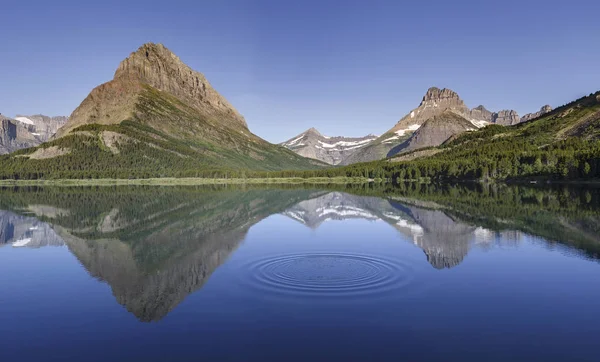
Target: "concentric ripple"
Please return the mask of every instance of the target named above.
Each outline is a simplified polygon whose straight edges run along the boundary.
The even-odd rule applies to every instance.
[[[381,293],[397,288],[406,288],[411,282],[414,274],[411,268],[397,261],[392,261],[378,257],[361,255],[326,253],[311,253],[305,254],[287,255],[256,261],[248,265],[247,282],[256,287],[272,293],[341,296]]]

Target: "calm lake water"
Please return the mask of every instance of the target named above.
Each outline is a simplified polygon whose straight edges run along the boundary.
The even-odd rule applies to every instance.
[[[297,188],[285,187],[186,187],[0,188],[0,361],[144,361],[177,360],[233,361],[401,361],[575,361],[599,361],[600,325],[600,191],[593,188],[552,188],[416,185]]]

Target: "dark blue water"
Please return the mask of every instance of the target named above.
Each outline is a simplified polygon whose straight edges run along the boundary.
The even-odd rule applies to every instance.
[[[446,361],[452,360],[543,361],[597,361],[600,336],[600,265],[597,259],[600,242],[597,232],[596,192],[567,195],[566,200],[589,200],[564,204],[564,191],[520,191],[518,202],[507,203],[507,194],[483,196],[474,204],[472,190],[448,198],[442,194],[399,191],[362,196],[336,190],[267,190],[263,189],[167,190],[56,191],[51,189],[1,192],[3,210],[0,216],[0,355],[2,361],[38,360],[141,361],[180,360],[239,361],[319,360]],[[473,216],[473,207],[482,213]]]

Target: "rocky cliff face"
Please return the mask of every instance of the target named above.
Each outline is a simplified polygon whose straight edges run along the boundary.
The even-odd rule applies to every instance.
[[[520,118],[516,111],[512,110],[503,110],[494,114],[493,117],[492,122],[496,124],[507,126],[518,124],[520,122]]]
[[[28,126],[24,125],[20,122],[1,115],[0,116],[0,154],[5,154],[13,152],[20,149],[37,146],[41,143],[41,140],[31,132]]]
[[[552,111],[554,109],[549,105],[544,105],[538,112],[525,114],[520,120],[520,122],[525,122],[539,117]]]
[[[448,110],[452,111],[457,114],[463,115],[467,115],[471,112],[456,92],[446,88],[442,89],[433,87],[428,89],[421,102],[418,107],[414,109],[400,120],[390,131],[398,135],[415,131],[420,126],[432,117],[439,115]]]
[[[17,115],[15,119],[24,124],[30,126],[30,131],[38,138],[43,142],[48,141],[58,130],[60,128],[67,123],[69,117],[63,116],[59,116],[51,117],[41,114],[31,115],[32,116],[24,115]]]
[[[245,120],[230,103],[213,88],[203,74],[195,71],[185,64],[173,53],[161,44],[148,43],[139,48],[136,52],[131,53],[129,57],[122,61],[115,73],[114,80],[119,78],[137,80],[149,85],[159,90],[167,92],[186,102],[187,104],[196,108],[221,117],[233,126],[248,128]]]
[[[472,121],[476,121],[483,122],[483,125],[485,125],[485,122],[489,123],[493,122],[494,113],[486,109],[483,105],[480,105],[470,110],[469,115],[469,116]]]
[[[42,115],[26,116],[18,115],[13,119],[0,114],[0,154],[10,153],[20,149],[34,147],[46,141],[55,134],[58,129],[67,122],[67,117],[50,117]]]
[[[354,138],[350,137],[331,137],[320,134],[314,127],[297,136],[280,144],[289,149],[302,156],[322,161],[332,165],[337,165],[341,164],[352,154],[364,147],[377,138],[374,134],[363,137]]]

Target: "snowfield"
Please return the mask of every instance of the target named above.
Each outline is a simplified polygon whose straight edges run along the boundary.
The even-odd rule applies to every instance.
[[[15,117],[15,120],[19,121],[19,122],[31,125],[34,125],[34,122],[30,119],[26,117]]]

